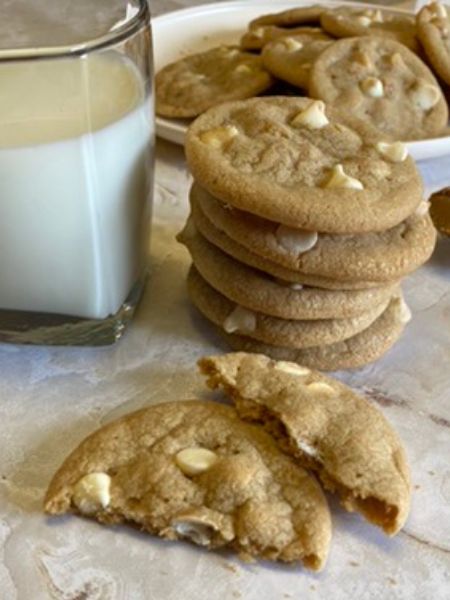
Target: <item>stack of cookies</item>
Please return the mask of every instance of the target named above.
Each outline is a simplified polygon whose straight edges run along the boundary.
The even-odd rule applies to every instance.
[[[191,216],[179,240],[186,245],[194,262],[188,277],[189,294],[196,307],[218,327],[233,348],[262,353],[277,359],[289,360],[326,371],[357,367],[378,359],[397,339],[411,315],[400,294],[399,280],[426,261],[435,246],[435,231],[428,214],[428,204],[422,201],[422,183],[414,163],[403,144],[390,140],[366,123],[346,116],[344,125],[341,114],[320,101],[307,98],[266,97],[228,103],[208,110],[191,125],[186,140],[187,161],[195,179],[190,196]]]

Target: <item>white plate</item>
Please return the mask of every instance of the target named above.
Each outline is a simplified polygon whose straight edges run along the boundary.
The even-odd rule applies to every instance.
[[[236,43],[246,28],[249,21],[261,14],[280,11],[296,6],[318,4],[317,0],[285,0],[280,2],[255,0],[235,0],[198,6],[168,13],[153,19],[153,27],[155,71],[187,54],[198,52],[222,44]],[[450,154],[450,135],[443,137],[407,143],[411,154],[418,161]],[[182,145],[189,120],[171,119],[156,117],[156,132],[160,137]],[[336,1],[323,1],[322,5],[335,6],[343,3]],[[389,7],[389,10],[400,12],[406,11]],[[360,3],[347,3],[348,4],[361,7]],[[367,6],[376,7],[367,3]]]

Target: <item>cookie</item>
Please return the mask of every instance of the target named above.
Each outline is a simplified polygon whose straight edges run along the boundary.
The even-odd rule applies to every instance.
[[[358,120],[342,124],[343,117],[340,113],[308,98],[269,97],[224,104],[208,111],[196,119],[187,132],[185,149],[189,167],[196,180],[215,197],[237,208],[286,225],[313,231],[336,233],[358,233],[383,230],[396,225],[408,217],[420,203],[422,195],[422,183],[414,162],[398,144],[393,145],[368,124]]]
[[[338,107],[343,112],[353,116],[367,119],[384,134],[394,139],[407,140],[421,139],[439,135],[448,122],[448,109],[442,92],[436,79],[428,67],[414,54],[403,45],[397,42],[377,37],[366,37],[341,39],[323,52],[314,62],[310,73],[309,90],[311,96],[323,100],[330,106]]]
[[[186,118],[195,117],[209,108],[223,102],[251,97],[256,95],[268,89],[273,84],[273,78],[263,67],[261,58],[233,46],[221,46],[201,53],[188,56],[168,65],[158,72],[155,77],[156,113],[161,116]]]
[[[441,190],[433,194],[430,199],[430,215],[435,225],[439,232],[450,237],[450,187]]]
[[[326,278],[305,274],[299,271],[288,269],[249,250],[243,245],[236,242],[213,225],[202,212],[199,206],[192,204],[191,214],[186,226],[188,231],[196,227],[202,236],[225,253],[238,261],[263,272],[281,285],[291,286],[298,289],[300,283],[307,286],[333,290],[334,289],[341,290],[364,289],[380,286],[379,282],[374,282],[359,280],[352,282]]]
[[[434,70],[445,83],[450,84],[450,11],[445,5],[437,2],[432,2],[421,9],[417,16],[417,25],[418,37],[424,49],[427,58]]]
[[[216,290],[233,302],[251,310],[283,319],[303,320],[351,318],[362,314],[378,306],[392,296],[397,287],[396,283],[366,290],[328,290],[304,287],[300,289],[294,289],[277,283],[260,272],[234,260],[209,243],[197,232],[185,228],[177,239],[186,246],[190,253],[195,266],[203,278]]]
[[[409,310],[400,298],[394,298],[379,318],[368,328],[345,341],[327,345],[298,350],[262,343],[245,336],[225,333],[221,328],[218,330],[232,349],[242,351],[264,354],[277,360],[290,361],[316,369],[327,371],[334,371],[358,368],[380,359],[393,345],[397,341],[410,317]]]
[[[217,200],[197,184],[193,184],[190,195],[191,206],[198,204],[200,209],[213,224],[231,238],[251,251],[286,268],[327,278],[354,281],[365,279],[381,282],[397,280],[416,269],[430,257],[435,245],[436,233],[428,213],[422,214],[428,208],[428,204],[420,205],[419,214],[415,214],[399,225],[383,232],[348,235],[316,234],[286,227],[225,205]]]
[[[307,90],[309,82],[309,76],[312,64],[322,51],[332,44],[332,40],[318,40],[304,41],[301,36],[288,36],[265,45],[261,54],[264,67],[274,76],[291,84]]]
[[[232,398],[241,417],[261,424],[277,438],[282,449],[296,457],[301,464],[316,471],[326,489],[339,493],[343,505],[348,511],[360,511],[368,521],[380,527],[390,536],[401,530],[409,512],[411,487],[409,469],[405,452],[399,437],[381,412],[345,385],[331,378],[292,363],[276,362],[263,355],[237,353],[203,358],[199,362],[200,371],[207,376],[208,385],[213,388],[221,387]]]
[[[409,15],[389,12],[379,9],[369,9],[345,7],[339,7],[322,12],[320,21],[324,30],[338,38],[347,37],[369,36],[380,37],[384,39],[390,39],[401,43],[414,51],[418,51],[419,47],[416,37],[415,17]]]
[[[273,317],[249,310],[230,301],[224,296],[212,288],[200,275],[195,267],[191,267],[188,276],[188,291],[190,299],[197,308],[205,317],[228,333],[238,333],[268,344],[300,349],[320,345],[324,345],[342,341],[355,335],[369,326],[380,316],[387,306],[387,300],[376,307],[356,317],[349,319],[303,320],[286,320]]]
[[[155,405],[127,415],[103,427],[84,440],[65,461],[50,483],[45,499],[45,511],[51,514],[73,512],[94,518],[104,523],[127,523],[153,534],[169,539],[186,539],[207,548],[227,547],[236,551],[243,556],[290,562],[303,562],[308,568],[319,570],[326,560],[331,532],[330,516],[325,498],[315,479],[277,448],[273,439],[260,428],[242,423],[233,408],[211,402],[185,401]]]
[[[306,24],[311,25],[316,25],[320,24],[320,16],[324,11],[324,7],[319,5],[313,5],[285,10],[280,12],[262,15],[250,22],[249,27],[253,29],[260,26],[273,25],[280,27],[290,28]]]
[[[297,27],[289,29],[271,25],[252,27],[241,37],[240,45],[243,50],[248,50],[255,51],[260,50],[268,43],[281,38],[295,36],[301,36],[303,41],[322,40],[329,40],[330,36],[319,27]]]

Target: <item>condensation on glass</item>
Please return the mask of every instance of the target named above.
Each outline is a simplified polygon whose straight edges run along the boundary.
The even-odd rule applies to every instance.
[[[152,53],[149,9],[146,0],[4,0],[0,9],[0,342],[78,345],[98,345],[111,343],[119,339],[132,316],[146,282],[151,211],[154,126],[152,98]]]

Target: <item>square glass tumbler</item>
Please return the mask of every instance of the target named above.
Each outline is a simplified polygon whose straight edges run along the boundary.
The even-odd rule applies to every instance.
[[[150,15],[146,0],[19,0],[0,5],[0,342],[53,345],[104,345],[118,340],[131,318],[141,295],[147,275],[152,193],[154,130]]]

